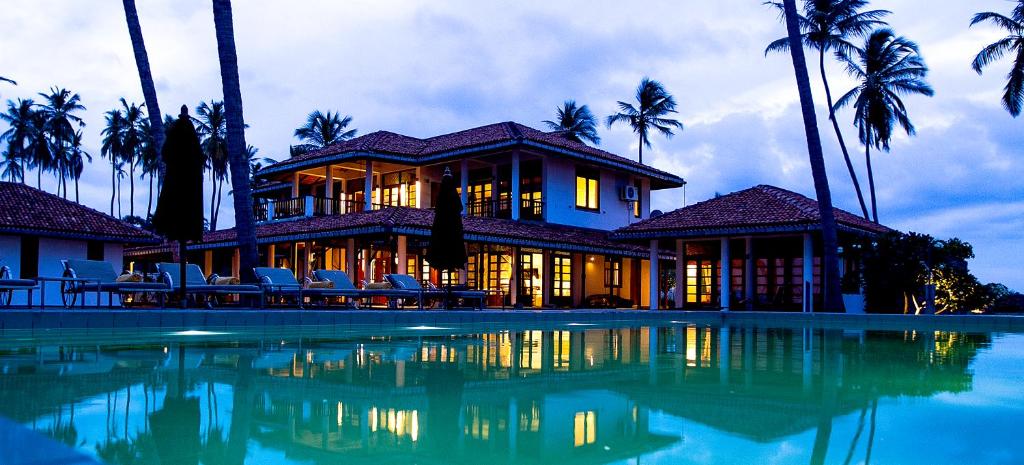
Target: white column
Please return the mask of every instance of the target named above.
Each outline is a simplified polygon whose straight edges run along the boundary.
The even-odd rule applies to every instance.
[[[372,282],[372,250],[369,248],[365,248],[363,251],[362,263],[363,275],[363,279],[368,283]]]
[[[460,172],[461,182],[461,199],[463,206],[463,212],[464,216],[467,213],[468,191],[469,171],[468,164],[468,159],[463,159],[461,162]]]
[[[810,233],[803,234],[803,287],[803,303],[802,307],[804,312],[813,312],[813,239]]]
[[[345,268],[346,273],[350,275],[350,279],[355,281],[355,284],[358,284],[355,272],[357,268],[356,261],[355,238],[348,238],[346,241],[346,270]]]
[[[755,295],[755,272],[753,252],[753,239],[749,236],[745,238],[745,259],[744,263],[745,267],[744,275],[745,285],[745,298],[747,302],[747,306],[752,309]]]
[[[351,208],[349,202],[348,204],[349,199],[347,193],[347,180],[343,177],[339,179],[340,185],[340,194],[339,198],[343,200],[339,205],[339,213],[352,213]]]
[[[686,244],[682,239],[676,239],[676,253],[675,274],[676,274],[674,295],[675,303],[674,308],[683,308],[685,301],[686,277],[685,273],[686,271],[685,264],[686,260],[685,256]]]
[[[324,197],[329,200],[334,198],[334,183],[333,166],[329,165],[325,167],[326,178],[325,195]],[[329,215],[334,213],[332,209],[331,201],[328,201],[325,207],[325,213]]]
[[[300,176],[298,172],[293,173],[292,188],[291,194],[292,198],[297,198],[299,195],[300,180]]]
[[[366,160],[365,165],[364,198],[364,211],[371,211],[373,208],[374,195],[373,197],[373,183],[374,179],[373,170],[373,164],[372,160]]]
[[[721,302],[720,305],[723,311],[729,311],[730,295],[730,281],[731,277],[730,268],[730,263],[729,238],[721,238],[721,274],[720,278],[721,290],[720,297]]]
[[[658,310],[659,294],[659,278],[658,261],[659,257],[658,250],[658,240],[653,238],[650,242],[649,265],[649,283],[650,287],[649,304],[650,310]]]
[[[397,238],[397,273],[401,275],[409,275],[407,265],[407,236],[403,235],[399,235]]]
[[[512,220],[520,220],[521,198],[520,188],[521,184],[520,163],[520,155],[518,150],[512,151],[511,184],[511,216]]]
[[[413,182],[416,187],[415,192],[416,192],[415,196],[412,200],[415,204],[415,208],[424,208],[424,205],[422,203],[422,191],[423,187],[422,178],[422,167],[415,167],[415,176],[416,178]]]

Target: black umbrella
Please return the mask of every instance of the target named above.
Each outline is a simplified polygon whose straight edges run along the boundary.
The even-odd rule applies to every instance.
[[[430,238],[427,258],[432,268],[449,272],[449,290],[448,307],[450,307],[451,274],[455,271],[464,269],[467,261],[466,249],[462,219],[463,205],[450,169],[446,167],[440,186]]]
[[[157,233],[179,244],[180,266],[179,282],[182,294],[181,299],[182,306],[186,306],[186,242],[191,241],[201,241],[203,234],[204,217],[203,202],[203,173],[205,161],[198,136],[188,115],[188,108],[183,104],[179,118],[169,127],[162,151],[162,160],[167,168],[153,221],[153,225]]]

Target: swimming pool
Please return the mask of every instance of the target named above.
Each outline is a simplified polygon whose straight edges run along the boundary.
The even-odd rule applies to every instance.
[[[351,330],[328,336],[247,330],[158,331],[111,336],[4,339],[0,345],[0,415],[110,464],[135,464],[522,463],[533,464],[842,463],[1021,463],[1024,452],[1018,429],[1024,422],[1024,335],[1018,333],[856,330],[675,323],[658,326],[582,322],[525,329],[440,327],[427,325]]]

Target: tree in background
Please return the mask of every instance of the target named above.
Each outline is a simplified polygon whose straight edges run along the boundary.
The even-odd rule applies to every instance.
[[[111,109],[105,115],[105,126],[101,133],[102,137],[101,150],[101,156],[107,159],[111,165],[111,190],[110,215],[114,217],[114,208],[117,191],[117,185],[118,173],[122,165],[124,157],[123,133],[126,123],[120,109]]]
[[[80,103],[80,96],[64,88],[59,88],[55,86],[50,89],[49,93],[39,93],[45,103],[40,106],[40,114],[44,120],[43,126],[45,138],[48,143],[48,151],[37,150],[34,157],[36,166],[38,170],[52,171],[57,179],[58,183],[58,193],[67,199],[66,179],[69,175],[68,147],[75,131],[76,126],[80,128],[85,126],[84,122],[76,113],[86,108]]]
[[[201,144],[206,160],[206,166],[210,174],[210,179],[213,186],[210,201],[210,230],[216,230],[219,214],[219,209],[223,192],[223,185],[228,173],[228,156],[226,139],[227,125],[224,102],[214,101],[210,103],[202,102],[196,109],[197,117],[193,117],[193,121],[197,126],[197,131],[201,139]]]
[[[125,123],[122,131],[123,159],[128,168],[129,189],[129,215],[135,216],[134,207],[134,196],[135,192],[134,185],[136,165],[139,163],[145,143],[146,135],[143,123],[146,118],[142,107],[133,103],[129,104],[122,96],[120,100],[122,106]]]
[[[245,282],[256,282],[254,269],[257,265],[258,257],[252,197],[249,182],[250,178],[244,131],[245,127],[240,86],[231,7],[231,0],[213,0],[212,4],[223,88],[227,125],[227,146],[233,192],[236,238],[239,244],[241,277]]]
[[[581,143],[587,141],[596,145],[600,145],[600,138],[597,133],[597,120],[586,104],[578,107],[574,100],[566,100],[561,107],[556,110],[556,121],[544,120],[545,125],[551,130],[559,133],[569,140]]]
[[[32,99],[18,99],[17,103],[8,100],[6,112],[0,114],[0,119],[8,124],[8,129],[0,135],[0,140],[7,143],[6,156],[8,161],[15,160],[19,165],[18,171],[20,175],[21,182],[24,183],[24,175],[31,161],[32,149],[43,136],[41,124],[43,120],[39,115]]]
[[[323,114],[319,109],[309,113],[306,123],[295,130],[294,136],[303,142],[297,148],[303,153],[323,148],[339,142],[353,138],[357,133],[357,129],[347,129],[352,121],[352,117],[348,115],[341,117],[339,112],[328,111]]]
[[[82,130],[77,130],[72,137],[68,149],[68,162],[69,176],[74,180],[75,186],[75,202],[80,204],[79,189],[79,182],[85,168],[86,163],[92,163],[92,156],[83,149],[82,142]]]
[[[1014,57],[1009,71],[1002,101],[1004,108],[1014,117],[1019,116],[1024,106],[1024,0],[1017,0],[1017,4],[1009,17],[995,12],[984,12],[976,14],[972,19],[971,26],[986,22],[991,23],[1004,30],[1008,35],[982,49],[971,65],[978,74],[982,74],[984,68],[1001,58],[1008,53]]]
[[[667,138],[674,136],[673,129],[683,130],[683,124],[666,116],[676,113],[676,103],[673,97],[663,86],[660,82],[644,77],[637,88],[635,98],[637,105],[621,101],[617,102],[621,112],[609,116],[606,123],[609,128],[618,123],[627,123],[639,137],[639,145],[638,162],[642,164],[643,146],[652,147],[649,138],[650,131],[657,131]]]
[[[825,92],[829,115],[863,214],[866,219],[870,219],[862,191],[839,125],[835,116],[833,99],[827,76],[825,65],[825,54],[832,51],[838,56],[848,56],[854,45],[848,41],[853,38],[862,37],[873,29],[887,24],[880,19],[892,12],[885,10],[859,11],[868,5],[867,0],[805,0],[804,5],[804,14],[797,17],[801,27],[803,46],[818,52],[819,69]],[[766,54],[772,52],[784,52],[789,50],[789,37],[784,37],[773,42],[766,48]],[[781,2],[768,2],[781,12],[785,9]]]
[[[913,135],[915,130],[901,96],[910,95],[931,96],[935,93],[925,80],[928,70],[916,44],[901,36],[896,36],[891,29],[878,29],[867,38],[864,48],[854,47],[849,57],[842,57],[848,71],[860,84],[837,100],[836,109],[852,105],[854,112],[854,123],[859,131],[859,139],[864,146],[870,193],[872,220],[878,223],[876,192],[871,161],[871,147],[879,148],[888,152],[892,136],[897,123],[909,135]]]

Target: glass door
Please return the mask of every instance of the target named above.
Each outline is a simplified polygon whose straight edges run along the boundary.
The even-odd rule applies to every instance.
[[[520,274],[518,282],[518,302],[527,307],[541,307],[543,304],[543,255],[538,252],[521,252],[519,255],[519,266]]]

